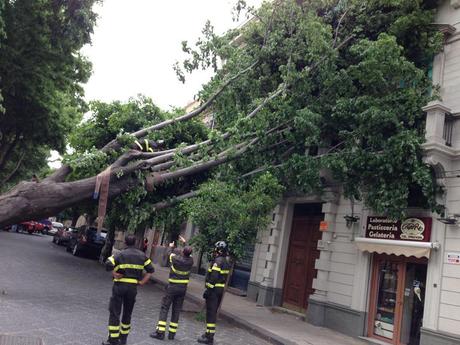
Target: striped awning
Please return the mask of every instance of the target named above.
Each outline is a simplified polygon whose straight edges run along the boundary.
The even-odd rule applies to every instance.
[[[413,256],[419,258],[424,257],[429,258],[432,249],[436,249],[440,248],[440,244],[437,242],[428,242],[406,241],[397,240],[377,239],[359,237],[354,239],[359,250],[374,253],[393,255],[402,255],[408,257]]]

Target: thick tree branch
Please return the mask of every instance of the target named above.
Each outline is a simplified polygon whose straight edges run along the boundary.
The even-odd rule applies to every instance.
[[[139,139],[144,137],[151,132],[162,129],[172,124],[188,120],[197,116],[204,112],[225,89],[234,81],[247,72],[255,67],[258,63],[257,61],[252,64],[227,80],[216,92],[216,93],[198,108],[182,116],[162,122],[158,124],[145,128],[131,134]],[[71,167],[64,165],[58,169],[51,175],[44,180],[47,182],[60,182],[64,181],[67,175],[71,172]],[[118,150],[121,146],[117,139],[114,139],[103,147],[100,151],[104,152],[108,152],[111,150]]]
[[[139,139],[144,137],[151,132],[159,130],[164,128],[175,123],[182,122],[190,119],[196,117],[204,112],[214,101],[231,83],[250,70],[256,66],[258,62],[254,62],[253,64],[237,73],[226,81],[224,83],[206,102],[196,109],[184,115],[171,119],[162,122],[135,132],[130,134]],[[109,150],[114,150],[119,149],[120,145],[115,138],[109,143],[101,149],[103,152],[107,152]]]
[[[340,18],[336,27],[335,30],[333,45],[334,49],[335,48],[338,38],[339,32],[341,25],[341,24],[343,20],[347,14],[350,8],[349,8],[347,9],[346,9]]]
[[[10,142],[8,142],[1,148],[0,155],[0,172],[4,167],[9,158],[12,153],[18,142],[19,138],[18,134],[15,134],[13,138]]]
[[[0,185],[4,185],[8,182],[15,176],[18,171],[18,170],[22,164],[23,161],[26,154],[27,153],[23,152],[19,160],[14,168],[3,180]]]
[[[158,211],[175,205],[181,202],[182,201],[199,195],[199,191],[192,191],[178,196],[176,196],[168,200],[163,201],[155,203],[153,206],[153,211]]]
[[[198,108],[186,114],[173,119],[168,120],[158,124],[146,128],[133,133],[131,134],[137,138],[141,138],[145,137],[148,133],[165,128],[165,127],[175,123],[185,121],[195,117],[199,115],[204,112],[225,89],[231,83],[242,75],[246,73],[257,65],[258,62],[254,62],[253,64],[238,73],[234,76],[230,78],[221,86],[217,92],[212,95],[209,99]]]

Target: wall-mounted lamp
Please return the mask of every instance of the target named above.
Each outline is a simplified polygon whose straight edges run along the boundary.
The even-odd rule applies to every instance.
[[[345,215],[344,218],[346,221],[346,226],[349,228],[355,223],[359,220],[359,218],[358,216],[350,215]]]
[[[451,214],[453,215],[442,216],[444,217],[437,218],[437,220],[445,224],[450,225],[454,225],[458,224],[460,216],[460,214]]]

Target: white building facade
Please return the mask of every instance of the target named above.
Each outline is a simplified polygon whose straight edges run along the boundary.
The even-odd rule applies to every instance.
[[[370,342],[400,345],[460,345],[460,132],[460,0],[445,0],[437,11],[436,22],[446,37],[443,51],[436,56],[433,63],[433,82],[439,85],[442,99],[423,108],[427,115],[425,153],[425,159],[434,169],[439,184],[444,190],[442,202],[448,211],[444,218],[425,209],[415,207],[408,209],[408,219],[398,222],[391,221],[358,204],[353,205],[341,196],[340,189],[330,190],[320,197],[298,197],[286,198],[274,210],[270,227],[259,233],[255,250],[247,296],[263,305],[277,305],[304,313],[309,323],[334,329],[353,336],[367,338]]]

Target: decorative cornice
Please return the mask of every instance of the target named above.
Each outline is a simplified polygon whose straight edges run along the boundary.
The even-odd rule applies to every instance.
[[[451,36],[456,32],[456,28],[452,25],[443,23],[435,23],[432,25],[435,25],[442,34],[443,32],[445,39],[446,39]]]
[[[439,110],[449,113],[451,112],[451,109],[445,106],[442,102],[438,101],[432,101],[422,108],[423,111],[427,112]]]
[[[460,159],[460,150],[451,148],[451,147],[435,142],[427,142],[423,144],[422,145],[423,150],[424,149],[426,157],[427,156],[431,154],[437,154],[441,156],[446,159],[455,160],[456,160]]]

